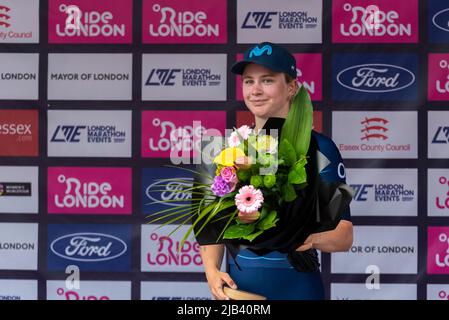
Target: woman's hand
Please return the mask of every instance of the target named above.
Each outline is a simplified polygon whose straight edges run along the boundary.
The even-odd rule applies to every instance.
[[[229,300],[229,297],[226,296],[223,290],[223,285],[226,284],[233,289],[238,289],[235,283],[229,275],[229,274],[225,272],[221,272],[220,270],[217,270],[206,273],[206,277],[213,297],[217,300]]]
[[[305,251],[310,249],[314,247],[313,246],[316,240],[315,239],[318,234],[310,234],[307,238],[302,245],[297,248],[296,251]]]

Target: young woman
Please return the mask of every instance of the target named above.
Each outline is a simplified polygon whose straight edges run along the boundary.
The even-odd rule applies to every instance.
[[[352,245],[353,233],[349,210],[345,210],[335,229],[329,231],[312,233],[307,238],[296,250],[299,258],[314,267],[302,267],[306,272],[298,271],[298,266],[294,267],[285,253],[274,251],[261,255],[247,249],[239,250],[235,260],[229,258],[229,273],[220,271],[225,249],[225,244],[217,244],[197,238],[201,248],[201,254],[208,284],[215,299],[228,299],[223,290],[224,285],[246,291],[262,295],[270,299],[324,299],[324,292],[316,251],[329,252],[348,251]],[[281,129],[284,120],[287,116],[291,102],[298,90],[298,85],[296,79],[296,61],[292,54],[282,47],[273,43],[264,42],[252,48],[245,53],[243,60],[238,62],[233,66],[231,72],[242,75],[242,85],[244,101],[247,107],[255,117],[255,130],[276,128]],[[345,182],[343,163],[339,152],[332,140],[314,131],[312,137],[319,151],[326,159],[323,166],[319,171],[320,178],[324,181],[336,181]],[[241,163],[246,160],[240,159]]]

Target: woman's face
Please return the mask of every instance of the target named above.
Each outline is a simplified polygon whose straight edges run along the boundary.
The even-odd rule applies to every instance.
[[[290,99],[294,94],[296,87],[296,81],[292,81],[291,83],[287,83],[284,74],[279,72],[275,72],[267,68],[257,64],[251,63],[245,67],[242,77],[243,96],[245,103],[248,108],[255,116],[260,118],[279,117],[286,117],[289,109]]]

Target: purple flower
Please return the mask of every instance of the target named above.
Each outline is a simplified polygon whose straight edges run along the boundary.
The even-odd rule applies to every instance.
[[[214,178],[214,181],[211,187],[213,193],[218,196],[221,197],[222,197],[227,194],[231,191],[231,188],[227,182],[219,175]]]

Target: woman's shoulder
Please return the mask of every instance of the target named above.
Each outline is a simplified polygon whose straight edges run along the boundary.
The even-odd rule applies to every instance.
[[[328,150],[333,152],[338,151],[338,149],[334,141],[329,137],[325,135],[314,130],[312,130],[312,135],[316,140],[317,143],[320,150],[321,151],[325,150],[324,151]]]

